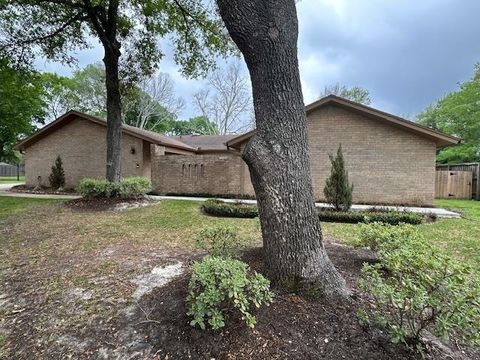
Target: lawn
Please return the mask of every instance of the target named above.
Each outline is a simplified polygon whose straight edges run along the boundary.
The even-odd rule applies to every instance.
[[[4,196],[0,196],[0,221],[7,218],[11,216],[22,212],[28,209],[39,205],[53,203],[58,203],[60,200],[48,199],[28,198],[14,197]]]
[[[18,181],[16,176],[11,176],[13,177],[0,177],[0,184],[13,184],[24,183],[25,181],[25,176],[20,176]]]
[[[135,325],[149,318],[151,311],[148,304],[133,297],[141,286],[147,287],[158,281],[156,272],[161,266],[190,263],[199,256],[192,237],[203,227],[216,224],[226,224],[234,226],[255,245],[261,243],[258,219],[215,218],[200,213],[198,202],[167,200],[146,207],[121,211],[78,211],[64,205],[63,201],[6,197],[0,197],[0,316],[0,357],[23,359],[36,358],[94,358],[98,357],[113,358],[131,355],[129,344],[142,336],[141,344],[148,343],[148,335]],[[439,220],[433,224],[426,224],[419,227],[428,239],[447,249],[458,257],[480,267],[480,202],[447,200],[439,201],[437,205],[463,211],[463,219]],[[356,234],[357,225],[324,223],[323,227],[326,243],[337,243]],[[249,340],[269,344],[268,349],[279,348],[259,335]],[[162,311],[172,313],[172,309],[160,297],[153,300],[166,307]],[[173,313],[171,321],[184,316],[183,311]],[[296,306],[312,306],[294,299]],[[162,342],[163,335],[159,334],[153,341]],[[342,342],[331,341],[332,350]],[[284,341],[289,334],[276,339]],[[166,300],[170,294],[164,294]]]
[[[436,206],[459,212],[463,215],[461,219],[439,219],[435,223],[427,224],[423,224],[418,227],[427,240],[447,250],[447,251],[461,260],[469,263],[480,272],[480,202],[472,200],[435,200]],[[339,224],[325,223],[323,229],[325,234],[339,240],[345,239],[349,237],[356,236],[357,232],[358,226],[349,224]]]

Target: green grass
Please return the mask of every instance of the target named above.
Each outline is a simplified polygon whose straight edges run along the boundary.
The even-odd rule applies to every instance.
[[[87,250],[94,250],[115,242],[119,239],[128,239],[133,244],[143,244],[147,243],[182,248],[192,247],[192,238],[203,227],[218,224],[232,225],[240,229],[240,234],[259,238],[259,227],[257,219],[220,218],[204,215],[199,209],[200,202],[169,200],[164,200],[158,204],[138,209],[133,209],[118,213],[106,212],[100,213],[96,212],[70,213],[62,211],[62,217],[73,233],[84,233],[89,235],[77,244]],[[450,253],[458,258],[469,262],[480,271],[480,202],[463,200],[437,200],[434,205],[462,212],[462,219],[439,219],[434,223],[418,225],[418,228],[427,240],[445,249]],[[0,196],[0,221],[11,215],[17,215],[33,206],[42,204],[57,203],[62,200],[26,198],[4,197]],[[352,224],[328,223],[322,223],[322,229],[327,238],[340,242],[348,240],[357,235],[358,225]]]
[[[6,340],[6,336],[0,333],[0,359],[2,359],[6,358],[5,349],[4,351]]]
[[[434,223],[418,225],[418,228],[428,241],[441,247],[462,261],[466,261],[480,271],[480,202],[471,200],[435,200],[435,206],[461,212],[462,214],[462,219],[439,219]],[[357,235],[358,226],[350,224],[332,224],[322,223],[322,227],[325,235],[329,236],[341,241],[348,239]]]
[[[0,184],[11,184],[24,183],[25,181],[25,176],[20,176],[19,179],[21,180],[17,180],[17,177],[15,176],[11,177],[0,177]]]
[[[163,200],[159,204],[138,209],[129,210],[118,214],[114,217],[102,222],[98,229],[108,238],[125,237],[129,237],[134,241],[140,242],[149,241],[156,238],[163,242],[165,245],[177,247],[192,247],[192,238],[196,234],[204,227],[220,224],[225,225],[230,225],[238,228],[240,234],[256,238],[260,237],[260,230],[258,220],[254,219],[223,218],[204,215],[200,210],[200,206],[201,202],[195,202],[183,200]]]
[[[53,203],[57,203],[62,200],[50,199],[26,198],[19,197],[0,196],[0,221],[10,216],[21,213],[23,211],[33,206],[42,204]]]

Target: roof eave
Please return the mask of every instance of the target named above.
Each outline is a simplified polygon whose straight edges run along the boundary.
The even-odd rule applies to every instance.
[[[455,145],[461,142],[460,138],[443,133],[413,122],[358,103],[333,95],[329,95],[306,106],[305,109],[307,115],[320,107],[331,103],[360,113],[369,117],[382,120],[387,121],[392,125],[400,127],[403,129],[422,136],[432,139],[438,148]],[[235,147],[249,139],[254,134],[255,130],[253,130],[245,134],[239,136],[225,143],[227,147]]]
[[[21,141],[14,146],[14,149],[21,151],[24,151],[29,145],[35,139],[49,131],[53,128],[60,125],[69,118],[73,119],[76,118],[81,118],[95,123],[106,127],[106,122],[103,120],[94,116],[72,110],[68,111],[68,112],[56,119],[52,122],[26,138]],[[122,133],[127,134],[154,144],[177,149],[188,151],[193,153],[198,149],[187,145],[180,145],[163,142],[158,140],[130,130],[122,126]]]

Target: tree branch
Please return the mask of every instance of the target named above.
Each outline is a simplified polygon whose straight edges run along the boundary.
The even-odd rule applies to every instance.
[[[181,4],[179,0],[173,0],[174,2],[180,10],[186,24],[187,30],[187,32],[189,27],[188,25],[188,21],[187,17],[191,18],[192,20],[205,30],[206,30],[216,36],[220,35],[219,34],[206,25],[186,8]]]
[[[80,3],[71,2],[66,0],[36,0],[35,3],[49,3],[59,5],[65,5],[74,8],[82,9],[86,10],[85,6]]]
[[[43,41],[54,37],[58,35],[75,22],[78,21],[83,21],[88,19],[90,17],[87,15],[83,14],[83,11],[81,11],[67,21],[61,26],[54,31],[46,35],[36,37],[24,40],[18,43],[22,45],[29,44],[39,41]]]

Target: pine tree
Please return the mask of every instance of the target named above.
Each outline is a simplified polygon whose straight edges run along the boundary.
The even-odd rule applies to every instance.
[[[60,156],[57,156],[54,166],[52,166],[52,170],[50,175],[49,177],[49,181],[52,188],[56,189],[64,187],[65,183],[65,175],[63,167],[62,160]]]
[[[353,184],[349,184],[348,177],[348,173],[345,167],[345,163],[342,151],[341,144],[337,151],[336,157],[329,155],[332,167],[330,176],[327,180],[324,189],[325,198],[328,203],[334,206],[335,210],[340,211],[348,211],[352,204]]]

